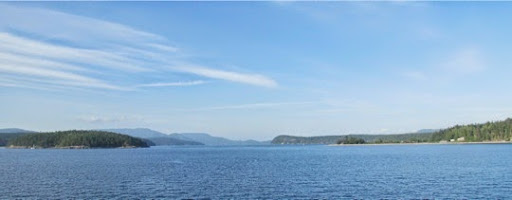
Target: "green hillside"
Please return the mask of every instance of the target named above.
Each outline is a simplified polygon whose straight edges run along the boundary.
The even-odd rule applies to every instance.
[[[510,118],[503,121],[489,122],[481,124],[462,125],[458,125],[450,128],[444,129],[434,133],[431,138],[431,141],[436,142],[443,140],[447,141],[460,139],[464,138],[463,141],[466,142],[472,142],[495,141],[510,141],[512,136],[512,119]]]
[[[11,139],[21,136],[22,135],[29,134],[31,133],[0,133],[0,146],[6,146]]]
[[[9,147],[25,147],[48,148],[67,148],[71,147],[92,148],[105,148],[128,147],[148,147],[148,144],[144,141],[142,139],[120,134],[110,132],[98,131],[70,130],[72,131],[64,131],[40,133],[28,134],[11,139],[8,144]]]

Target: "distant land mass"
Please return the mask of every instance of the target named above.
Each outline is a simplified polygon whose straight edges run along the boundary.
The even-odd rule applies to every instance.
[[[0,133],[34,133],[34,131],[32,131],[16,128],[2,128],[4,129],[0,129]]]
[[[345,136],[342,135],[322,136],[314,136],[308,137],[298,136],[284,135],[280,135],[276,137],[270,142],[273,144],[334,144],[343,137]]]
[[[364,140],[367,143],[396,143],[404,141],[407,142],[427,142],[431,137],[432,133],[426,132],[428,133],[410,133],[400,134],[378,135],[352,134],[346,135],[317,136],[307,137],[285,135],[281,135],[274,138],[271,143],[274,144],[336,144],[343,141],[347,138],[356,138]]]
[[[213,145],[217,146],[230,145],[261,145],[270,144],[270,141],[266,141],[262,142],[253,140],[232,140],[221,137],[212,136],[206,133],[177,133],[167,134],[146,128],[126,128],[122,129],[103,129],[101,130],[124,134],[136,137],[147,139],[153,142],[156,146],[165,145]]]
[[[153,130],[146,128],[135,128],[131,129],[127,128],[121,129],[102,129],[102,131],[106,131],[123,134],[129,135],[135,137],[142,138],[151,141],[151,146],[155,146],[176,145],[204,145],[203,143],[191,140],[192,139],[173,137],[172,135],[166,134]]]
[[[177,137],[188,138],[191,140],[203,143],[203,144],[208,145],[224,146],[225,145],[261,145],[270,144],[270,142],[263,142],[252,140],[232,140],[221,137],[218,137],[212,136],[206,133],[175,133],[170,135]]]
[[[509,118],[503,121],[489,122],[481,124],[459,125],[445,129],[438,130],[434,129],[423,129],[417,132],[413,133],[382,135],[369,135],[359,134],[341,135],[321,136],[307,137],[284,135],[279,135],[272,140],[272,144],[339,144],[343,143],[347,144],[354,143],[360,144],[361,143],[412,143],[435,142],[507,142],[512,140],[512,119]]]
[[[177,133],[167,134],[145,128],[126,129],[109,129],[86,131],[90,135],[85,134],[82,136],[68,136],[74,138],[87,138],[94,137],[90,141],[97,142],[104,139],[109,140],[110,134],[125,134],[129,137],[139,140],[146,145],[214,145],[218,146],[227,145],[254,145],[277,144],[336,144],[391,143],[460,142],[508,142],[512,140],[512,118],[501,121],[489,122],[479,124],[459,125],[444,129],[423,129],[413,133],[381,135],[372,135],[358,134],[317,136],[307,137],[287,135],[280,135],[276,137],[271,141],[239,140],[232,140],[221,137],[212,136],[206,133]],[[60,147],[68,145],[68,138],[62,142],[47,138],[55,138],[54,136],[48,137],[39,136],[48,143],[39,143],[35,140],[37,133],[33,131],[15,128],[8,128],[6,129],[0,129],[0,146],[5,146],[9,144],[16,146],[30,146],[30,144],[42,147]],[[40,134],[50,134],[62,133],[57,138],[67,138],[66,133],[70,131],[49,132]],[[96,143],[82,146],[95,147]],[[126,145],[115,143],[116,146],[121,147]],[[108,137],[101,135],[98,133],[107,133]],[[19,141],[32,141],[32,144]],[[106,144],[98,143],[99,147]],[[128,141],[125,137],[124,141]],[[132,143],[128,142],[127,145]]]
[[[168,136],[168,134],[165,134],[151,129],[145,128],[121,128],[117,129],[98,129],[101,131],[105,131],[123,134],[129,135],[135,137],[144,138],[163,137]]]
[[[183,140],[170,137],[166,136],[168,137],[157,137],[147,138],[147,140],[149,140],[154,143],[154,146],[176,145],[204,145],[204,144],[199,142],[193,141]]]
[[[230,145],[265,145],[270,144],[270,141],[242,140],[232,140],[221,137],[216,137],[206,133],[177,133],[167,134],[146,128],[121,128],[117,129],[98,129],[92,131],[99,131],[110,132],[127,135],[143,139],[148,145],[152,146],[175,145],[213,145],[217,146]],[[38,132],[15,128],[10,128],[8,129],[0,129],[0,146],[6,146],[9,140],[25,134],[37,133]]]
[[[8,146],[12,148],[108,148],[131,147],[148,147],[148,144],[144,140],[130,136],[121,134],[103,131],[81,130],[72,130],[68,131],[63,131],[25,134],[9,140]]]

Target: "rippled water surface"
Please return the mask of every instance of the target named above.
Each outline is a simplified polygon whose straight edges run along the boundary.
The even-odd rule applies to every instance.
[[[155,147],[143,149],[89,149],[81,150],[35,149],[0,149],[0,199],[23,198],[61,199],[76,198],[91,198],[126,199],[143,198],[147,199],[164,198],[208,198],[217,199],[235,198],[292,199],[313,198],[346,199],[363,198],[367,199],[382,198],[458,198],[507,199],[512,198],[512,145],[502,144],[490,145],[410,145],[354,146],[333,147],[329,146],[278,146],[244,147]]]

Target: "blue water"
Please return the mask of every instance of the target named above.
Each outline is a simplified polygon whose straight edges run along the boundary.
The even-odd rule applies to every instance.
[[[0,199],[29,198],[55,199],[82,198],[95,199],[99,198],[116,199],[205,198],[220,199],[300,199],[309,198],[348,199],[361,198],[368,199],[397,198],[408,199],[412,198],[503,199],[512,199],[512,145],[500,144],[490,145],[401,145],[379,146],[274,146],[252,147],[156,147],[142,149],[86,149],[82,150],[54,149],[0,149]]]

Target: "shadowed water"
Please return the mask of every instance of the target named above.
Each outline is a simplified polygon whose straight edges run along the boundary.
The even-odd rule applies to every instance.
[[[148,198],[222,198],[275,199],[326,198],[330,199],[379,198],[460,198],[504,199],[512,197],[512,174],[510,170],[512,163],[512,145],[504,144],[490,145],[400,145],[378,146],[345,146],[341,147],[319,146],[273,146],[251,147],[156,147],[141,149],[83,149],[79,150],[59,149],[0,149],[0,199],[11,198],[40,198],[44,199],[93,198],[123,199]]]

